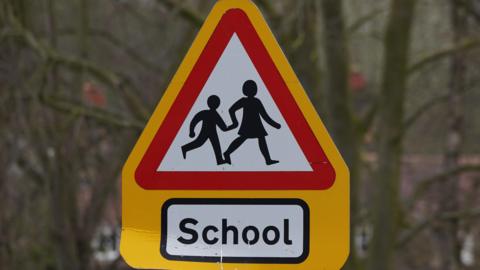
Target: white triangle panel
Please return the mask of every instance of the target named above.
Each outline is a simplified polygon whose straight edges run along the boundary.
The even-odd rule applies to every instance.
[[[236,34],[234,34],[201,92],[198,97],[165,156],[159,165],[157,171],[183,171],[187,172],[230,171],[312,171],[311,167],[282,115]],[[265,160],[260,151],[257,139],[249,139],[231,155],[232,164],[217,165],[213,149],[209,140],[202,146],[187,153],[187,159],[183,159],[181,147],[193,140],[189,135],[189,126],[194,116],[199,112],[208,109],[207,100],[209,96],[216,95],[220,97],[221,103],[217,110],[227,125],[232,124],[228,111],[231,106],[238,100],[244,97],[242,87],[246,80],[254,80],[258,86],[258,93],[256,97],[262,102],[267,112],[273,120],[281,124],[281,129],[275,129],[262,120],[263,125],[267,133],[266,139],[271,158],[280,162],[273,165],[266,165]],[[232,141],[238,137],[238,128],[223,133],[217,126],[217,132],[219,137],[222,153],[226,150]],[[195,130],[197,137],[200,132],[203,123],[199,123]],[[242,110],[237,112],[237,118],[241,123],[242,117]]]

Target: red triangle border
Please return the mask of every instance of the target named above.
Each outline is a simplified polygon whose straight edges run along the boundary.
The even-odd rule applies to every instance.
[[[159,129],[155,135],[146,152],[135,172],[135,178],[138,184],[145,189],[158,190],[322,190],[330,188],[335,180],[335,171],[331,163],[327,158],[285,82],[245,12],[240,9],[230,9],[224,14],[193,68]],[[236,33],[282,114],[310,164],[313,172],[278,171],[274,172],[181,172],[163,171],[157,172],[157,168],[163,159],[199,94],[228,44],[234,33]]]

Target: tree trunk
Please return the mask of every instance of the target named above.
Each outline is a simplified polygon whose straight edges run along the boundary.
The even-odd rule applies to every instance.
[[[78,0],[79,11],[78,28],[78,54],[81,59],[88,60],[89,58],[89,5],[88,0]],[[87,73],[83,68],[77,76],[75,85],[81,90],[86,79]]]
[[[79,3],[80,7],[79,12],[80,10],[79,31],[79,45],[80,57],[83,59],[88,59],[89,53],[88,54],[89,44],[89,5],[88,0],[80,0]]]
[[[28,27],[28,20],[29,16],[28,11],[28,2],[27,4],[25,0],[8,0],[10,1],[6,1],[6,5],[10,6],[14,15],[18,20],[24,27]]]
[[[350,169],[351,189],[350,197],[351,207],[351,215],[353,221],[358,214],[358,194],[360,158],[360,134],[356,128],[352,110],[351,93],[349,85],[349,55],[342,6],[344,1],[336,0],[323,0],[322,5],[324,25],[324,33],[326,64],[326,99],[328,120],[327,123],[334,140],[343,156]],[[350,229],[351,234],[350,249],[350,256],[346,269],[358,269],[358,265],[354,241],[355,225],[352,221]]]
[[[47,17],[46,21],[47,31],[49,35],[49,42],[51,47],[56,50],[58,44],[57,29],[57,25],[55,13],[55,0],[47,0],[46,3]],[[58,92],[58,71],[57,67],[54,62],[49,75],[49,80],[51,88],[54,92]]]
[[[59,270],[70,269],[75,270],[80,269],[77,253],[76,238],[75,236],[77,231],[76,226],[76,196],[74,184],[75,180],[70,177],[65,175],[65,169],[61,159],[57,160],[46,157],[43,158],[47,176],[49,180],[49,199],[51,216],[49,228],[49,232],[55,251],[56,265]],[[56,14],[56,2],[53,0],[46,0],[45,3],[47,15],[45,19],[49,43],[52,48],[57,48],[58,39],[57,35]],[[54,92],[58,91],[58,73],[57,68],[54,63],[50,70],[48,76],[49,82],[49,86]],[[60,157],[62,147],[60,143],[55,147],[55,151]],[[59,132],[57,140],[62,137]]]
[[[405,93],[407,81],[407,76],[410,36],[414,14],[415,0],[393,0],[390,9],[390,15],[386,30],[384,44],[385,48],[382,84],[379,101],[379,118],[377,134],[378,168],[374,177],[372,214],[373,222],[373,234],[368,265],[369,270],[388,270],[393,269],[394,249],[400,212],[399,197],[400,174],[402,151],[402,141]]]
[[[449,89],[447,128],[446,147],[444,157],[443,166],[445,170],[451,170],[458,167],[460,154],[462,146],[464,130],[464,113],[463,108],[464,102],[464,93],[466,89],[466,52],[460,50],[453,55],[451,62],[451,75]],[[434,227],[434,233],[438,247],[439,264],[446,270],[454,270],[461,269],[460,255],[461,247],[461,242],[458,236],[459,230],[459,220],[451,220]],[[459,192],[458,177],[451,177],[443,184],[437,186],[436,194],[437,211],[446,212],[454,212],[459,210]],[[455,0],[451,0],[451,24],[453,33],[452,44],[458,44],[464,40],[468,35],[467,29],[468,19],[465,9],[459,5],[459,1]]]
[[[293,26],[282,39],[287,43],[286,52],[291,60],[295,70],[302,84],[307,91],[315,107],[320,115],[323,116],[325,111],[322,101],[322,87],[321,80],[322,74],[319,53],[319,17],[319,3],[315,0],[293,1],[291,9],[295,9],[298,14],[291,26]],[[278,25],[278,22],[274,20],[274,26]]]

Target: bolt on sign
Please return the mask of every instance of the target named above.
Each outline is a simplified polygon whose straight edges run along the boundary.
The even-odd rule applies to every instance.
[[[344,263],[349,253],[349,174],[348,169],[272,33],[257,7],[250,0],[218,0],[208,17],[131,153],[122,171],[122,218],[121,253],[127,263],[136,268],[149,269],[209,270],[278,269],[316,269],[339,270]]]

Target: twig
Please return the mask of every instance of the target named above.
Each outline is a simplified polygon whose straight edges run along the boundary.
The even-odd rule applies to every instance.
[[[435,223],[441,221],[457,220],[462,219],[467,219],[476,218],[480,217],[480,208],[476,209],[472,209],[456,211],[452,212],[442,213],[435,215],[419,223],[406,233],[402,236],[396,244],[396,249],[400,249],[410,242],[416,236],[421,232]]]
[[[123,53],[134,61],[148,69],[156,72],[163,71],[162,67],[146,59],[139,54],[138,55],[137,50],[125,45],[121,40],[111,33],[107,31],[101,29],[89,28],[89,34],[100,38],[109,43],[116,48],[123,52]],[[76,32],[72,29],[63,29],[59,31],[59,34],[66,35],[71,35]]]
[[[177,11],[181,17],[182,17],[193,24],[193,25],[197,27],[201,27],[204,21],[204,20],[203,16],[202,16],[192,9],[183,5],[177,0],[156,0],[156,2],[161,4],[173,11]]]
[[[122,51],[128,56],[135,61],[145,67],[153,71],[162,71],[162,67],[154,63],[147,60],[137,53],[137,50],[131,48],[122,44],[121,40],[114,36],[114,35],[107,31],[96,29],[90,29],[92,35],[101,37],[102,38]]]
[[[122,128],[132,128],[136,130],[141,131],[144,127],[144,123],[139,122],[132,120],[125,119],[120,116],[113,113],[95,108],[92,108],[69,101],[57,97],[51,96],[41,95],[40,100],[46,105],[56,110],[67,113],[73,115],[83,116],[97,121],[106,124]]]
[[[35,169],[24,157],[19,157],[17,161],[17,165],[21,168],[29,175],[30,175],[31,179],[33,179],[38,186],[40,186],[47,181],[43,174]]]
[[[385,8],[379,8],[371,11],[363,16],[359,18],[349,26],[347,31],[350,35],[355,33],[365,25],[374,19],[379,15],[385,12]]]
[[[126,89],[126,84],[135,90],[134,84],[126,77],[101,67],[89,61],[72,57],[62,55],[52,48],[39,42],[30,31],[23,28],[12,15],[10,20],[15,28],[15,35],[24,39],[28,45],[46,61],[60,66],[64,66],[75,71],[86,71],[88,72],[99,80],[105,83],[115,89],[120,89],[131,106],[132,110],[139,119],[144,120],[148,119],[149,113],[137,96]]]
[[[270,17],[273,19],[277,19],[281,17],[281,16],[272,3],[268,0],[257,0],[256,3],[262,8],[263,8],[268,15]]]
[[[415,112],[409,117],[405,120],[404,125],[404,134],[419,118],[427,112],[433,107],[447,101],[449,99],[449,95],[444,95],[436,98],[434,98],[424,104]]]
[[[121,170],[123,163],[117,160],[108,174],[104,177],[92,183],[92,196],[85,210],[82,220],[82,225],[81,229],[87,238],[87,239],[91,239],[100,220],[104,211],[109,198],[114,192],[119,179],[118,175]]]
[[[377,114],[378,109],[379,105],[377,99],[376,98],[367,110],[363,117],[358,121],[358,129],[361,135],[362,134],[366,134],[373,124],[374,121]]]
[[[480,22],[480,12],[476,9],[474,5],[474,1],[464,0],[459,0],[458,3],[459,4],[474,18],[477,22]]]
[[[446,171],[430,177],[420,181],[418,185],[415,188],[410,198],[406,204],[407,205],[406,209],[411,209],[419,198],[428,191],[429,188],[435,184],[440,184],[447,180],[451,177],[459,175],[463,173],[470,172],[480,171],[480,165],[463,165]]]
[[[456,44],[449,48],[441,50],[423,58],[423,59],[411,65],[408,71],[410,75],[418,71],[427,65],[447,57],[449,57],[457,52],[462,51],[467,51],[476,48],[480,46],[480,39],[470,39],[458,44]]]
[[[405,120],[404,125],[404,132],[402,133],[406,133],[413,124],[422,116],[435,106],[447,101],[450,97],[449,93],[441,96],[432,99],[424,104],[415,112],[409,117]],[[470,87],[465,91],[461,94],[464,95],[468,93],[473,87]]]

